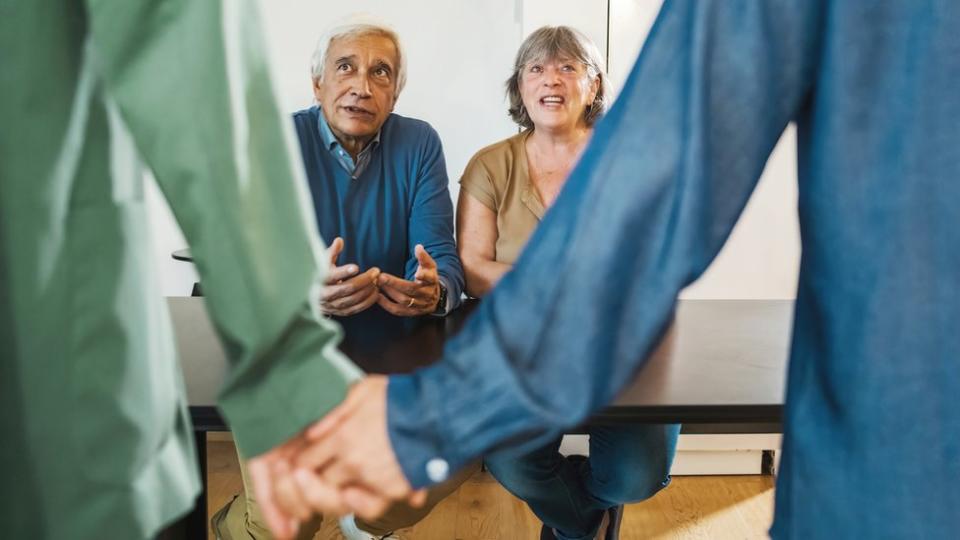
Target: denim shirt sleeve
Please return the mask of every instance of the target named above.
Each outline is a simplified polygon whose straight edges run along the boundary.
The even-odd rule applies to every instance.
[[[441,142],[435,130],[424,123],[423,143],[420,147],[421,151],[412,206],[408,223],[408,251],[410,255],[405,268],[406,279],[412,280],[419,264],[414,254],[416,244],[422,244],[436,263],[441,281],[447,289],[447,312],[459,306],[461,294],[464,286],[464,272],[455,246],[453,223],[453,208],[448,186],[448,177]]]
[[[444,459],[453,471],[484,452],[523,452],[554,438],[609,402],[632,379],[668,325],[678,291],[701,274],[720,250],[748,199],[781,132],[810,98],[818,47],[819,1],[719,1],[666,2],[616,104],[597,128],[585,154],[513,269],[484,301],[460,335],[446,347],[442,361],[424,370],[391,378],[388,391],[390,438],[404,471],[415,488],[432,483],[425,466],[433,458]]]

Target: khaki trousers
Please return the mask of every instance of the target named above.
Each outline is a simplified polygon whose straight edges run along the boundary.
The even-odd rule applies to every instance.
[[[412,526],[427,516],[436,505],[455,490],[475,472],[479,469],[479,462],[466,467],[448,480],[429,489],[427,499],[423,506],[415,508],[405,503],[399,503],[392,505],[383,516],[375,520],[368,521],[357,518],[356,523],[361,530],[377,536],[384,535],[397,530]],[[244,488],[244,493],[238,496],[231,505],[224,520],[219,527],[223,540],[266,540],[272,538],[263,519],[251,488],[244,459],[238,454]],[[297,540],[311,540],[320,529],[322,522],[322,516],[316,516],[308,522],[301,525]]]

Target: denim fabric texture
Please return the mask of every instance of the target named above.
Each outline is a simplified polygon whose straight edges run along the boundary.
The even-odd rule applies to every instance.
[[[568,459],[559,453],[561,438],[520,457],[495,456],[485,460],[488,469],[507,490],[524,501],[545,525],[552,528],[560,540],[592,539],[596,533],[605,511],[612,507],[648,499],[670,483],[669,471],[675,452],[680,425],[601,426],[589,428],[589,459]]]
[[[439,456],[454,468],[483,453],[519,455],[550,441],[607,403],[629,382],[668,325],[678,291],[701,275],[722,247],[753,190],[772,149],[790,121],[798,126],[799,204],[802,252],[786,398],[783,449],[771,535],[775,538],[955,538],[960,528],[960,417],[960,173],[960,3],[953,0],[821,1],[816,0],[666,1],[623,90],[512,271],[505,276],[435,366],[390,380],[388,421],[391,440],[408,477],[416,487],[428,483],[424,463]]]

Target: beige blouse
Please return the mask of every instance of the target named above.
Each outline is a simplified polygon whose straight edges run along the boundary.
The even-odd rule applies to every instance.
[[[525,143],[531,132],[528,130],[482,149],[471,158],[460,181],[461,189],[467,192],[481,203],[496,213],[498,236],[495,248],[495,261],[513,264],[542,218],[545,210],[538,193],[530,181]]]

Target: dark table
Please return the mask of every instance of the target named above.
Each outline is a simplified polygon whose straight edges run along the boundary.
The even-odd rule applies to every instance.
[[[193,260],[190,250],[188,248],[172,251],[172,257],[176,260],[183,261],[192,262]]]
[[[180,261],[193,262],[193,259],[189,247],[172,252],[171,256],[174,259]],[[196,297],[203,296],[203,294],[199,283],[195,282],[192,287],[190,296]]]
[[[751,432],[779,432],[784,392],[785,372],[794,302],[785,300],[681,300],[672,326],[644,367],[613,404],[592,416],[589,424],[660,423],[684,423],[684,433]],[[477,304],[470,301],[447,318],[398,319],[374,310],[343,320],[346,336],[340,348],[365,371],[376,373],[406,372],[439,359],[445,340],[457,332]],[[206,477],[206,432],[228,430],[216,407],[216,396],[227,371],[224,353],[207,316],[203,298],[171,297],[169,303],[185,380],[205,487]],[[206,538],[206,489],[190,519],[191,537]]]

